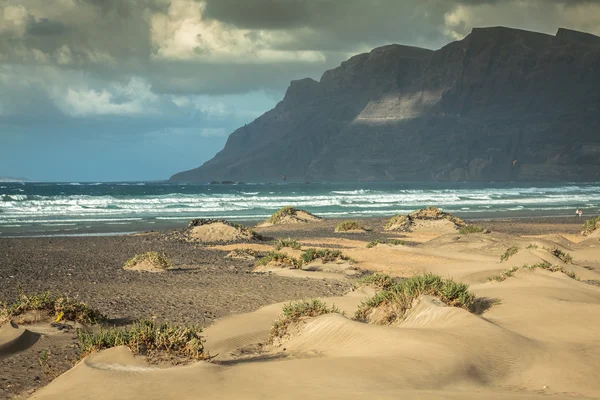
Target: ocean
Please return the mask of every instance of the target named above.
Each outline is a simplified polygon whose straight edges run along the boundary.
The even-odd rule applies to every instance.
[[[359,183],[185,184],[158,182],[86,183],[12,183],[0,182],[0,236],[104,235],[183,227],[193,218],[216,218],[248,223],[266,219],[276,210],[284,206],[292,205],[327,218],[340,218],[387,217],[400,213],[404,214],[425,206],[434,205],[464,218],[475,219],[554,216],[574,216],[576,208],[582,209],[585,216],[600,214],[600,183],[529,184],[521,183]]]

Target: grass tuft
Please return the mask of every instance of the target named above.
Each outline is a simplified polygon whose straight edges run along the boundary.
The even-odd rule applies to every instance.
[[[586,221],[583,226],[583,233],[585,234],[589,234],[591,233],[600,227],[600,216],[593,218]]]
[[[286,247],[291,248],[296,250],[300,250],[301,249],[301,245],[295,240],[290,238],[286,239],[278,239],[275,244],[275,249],[277,250],[281,250],[281,249]]]
[[[407,216],[398,214],[394,216],[389,220],[385,226],[385,229],[388,229],[394,226],[399,225],[403,225],[407,224],[410,225],[410,221],[411,222]]]
[[[140,263],[146,261],[157,267],[164,269],[170,269],[174,267],[171,261],[164,252],[160,253],[154,251],[150,251],[142,254],[136,255],[131,259],[124,263],[124,268],[131,268]]]
[[[414,301],[422,295],[430,295],[438,298],[447,305],[471,310],[474,303],[474,295],[470,292],[467,284],[456,282],[450,279],[445,279],[433,274],[426,274],[409,278],[392,285],[389,289],[380,291],[375,296],[361,303],[355,315],[355,320],[366,322],[372,322],[380,324],[390,324],[403,320],[407,311],[411,308]]]
[[[572,263],[573,260],[571,255],[561,250],[557,247],[556,247],[552,249],[551,248],[550,253],[561,260],[566,263]]]
[[[531,244],[526,247],[528,249],[537,249],[540,247],[536,244]]]
[[[468,225],[461,228],[460,227],[459,233],[465,235],[469,234],[482,233],[484,230],[484,228],[480,226],[476,225]]]
[[[510,246],[501,257],[501,262],[507,261],[509,258],[516,254],[519,250],[519,248],[515,246]]]
[[[372,248],[378,245],[379,244],[387,244],[396,246],[397,245],[405,245],[405,242],[401,240],[393,239],[395,240],[378,240],[380,239],[369,242],[366,246],[368,248]]]
[[[150,320],[137,322],[133,327],[126,329],[114,328],[93,333],[78,328],[77,333],[82,357],[101,350],[118,346],[127,346],[136,354],[147,355],[151,356],[163,352],[190,360],[206,360],[211,358],[204,348],[204,341],[201,328],[192,326],[179,326],[166,323],[159,324]]]
[[[276,224],[278,222],[283,218],[286,216],[295,216],[298,211],[299,210],[294,207],[290,206],[286,206],[278,210],[269,218],[268,222],[272,224]]]
[[[573,279],[580,281],[578,276],[572,271],[570,271],[561,266],[553,265],[545,261],[536,264],[530,265],[524,264],[521,268],[532,270],[538,268],[546,270],[550,272],[561,272]],[[487,281],[496,281],[500,282],[505,280],[509,277],[512,277],[516,271],[520,269],[520,267],[513,267],[512,269],[504,271],[500,275],[496,276],[489,277]]]
[[[306,264],[320,258],[323,263],[332,262],[345,261],[354,262],[354,260],[344,255],[340,250],[324,249],[308,248],[301,256],[301,261]]]
[[[345,232],[353,230],[362,230],[364,229],[358,221],[343,221],[336,226],[335,231],[336,232]]]
[[[372,286],[379,290],[390,290],[394,286],[400,283],[401,279],[399,278],[392,277],[389,275],[380,272],[376,272],[376,273],[369,275],[363,277],[357,281],[357,287],[361,286],[366,285]]]
[[[74,300],[65,295],[59,296],[48,291],[39,294],[29,295],[21,294],[20,298],[17,302],[10,304],[5,303],[0,310],[0,325],[15,317],[31,311],[40,311],[57,320],[67,320],[81,323],[94,324],[105,322],[108,319],[98,311],[93,309],[85,303]]]
[[[284,253],[277,252],[273,251],[268,253],[257,262],[257,265],[265,266],[270,263],[273,262],[282,268],[285,267],[292,269],[297,269],[301,267],[302,262],[295,258],[291,257]]]
[[[272,343],[277,339],[281,339],[285,337],[291,325],[300,321],[305,318],[311,318],[326,314],[337,313],[343,315],[345,314],[334,305],[330,307],[325,303],[317,299],[310,300],[304,300],[288,303],[283,306],[282,314],[273,324],[270,331],[270,342]]]

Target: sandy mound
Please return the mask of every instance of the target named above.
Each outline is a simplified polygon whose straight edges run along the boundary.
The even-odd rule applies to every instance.
[[[156,272],[157,273],[164,272],[174,267],[171,262],[164,253],[148,252],[140,255],[137,255],[125,263],[123,267],[125,270],[134,271]]]
[[[0,327],[0,359],[8,356],[11,354],[23,351],[30,347],[38,341],[40,337],[40,335],[18,326],[12,322],[9,322]]]
[[[454,232],[467,225],[463,220],[448,213],[444,212],[440,209],[435,207],[427,207],[429,208],[417,210],[405,216],[398,215],[392,218],[384,229],[388,231],[401,231],[410,232],[418,230],[425,230],[434,231],[441,228],[440,234]]]
[[[232,259],[248,260],[251,261],[256,260],[258,256],[257,252],[251,249],[235,249],[231,251],[224,257]]]
[[[190,222],[185,233],[186,237],[191,241],[196,242],[208,243],[229,242],[249,241],[258,239],[258,235],[253,231],[240,225],[235,225],[226,221],[214,220],[198,219]]]
[[[265,221],[256,227],[268,227],[276,225],[286,225],[310,223],[316,222],[323,221],[323,218],[319,217],[308,212],[304,210],[300,210],[293,207],[284,207],[272,215],[269,220]]]

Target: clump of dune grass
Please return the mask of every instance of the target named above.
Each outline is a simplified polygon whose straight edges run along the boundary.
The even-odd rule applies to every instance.
[[[501,254],[501,262],[507,261],[509,258],[516,254],[519,250],[519,248],[515,246],[512,246],[508,248],[502,256]]]
[[[582,233],[586,235],[591,233],[600,227],[600,216],[593,218],[586,221],[583,226],[583,231]]]
[[[487,281],[496,281],[500,282],[505,280],[508,278],[513,276],[515,272],[522,268],[532,270],[537,268],[546,270],[550,272],[559,272],[563,273],[573,279],[579,280],[578,276],[572,271],[570,271],[561,266],[553,265],[548,262],[544,261],[539,263],[531,265],[526,264],[521,267],[514,267],[509,270],[503,271],[500,275],[489,277]]]
[[[57,321],[65,320],[88,324],[95,324],[104,322],[108,319],[98,311],[93,309],[85,303],[77,301],[65,295],[57,295],[48,291],[39,294],[27,295],[21,294],[19,300],[11,304],[4,303],[0,311],[0,325],[16,317],[31,311],[38,311],[46,314]]]
[[[268,253],[257,262],[258,266],[259,265],[265,266],[272,262],[277,264],[278,266],[285,267],[292,269],[296,269],[301,268],[302,262],[295,258],[287,255],[287,254],[274,251]]]
[[[528,249],[537,249],[540,247],[536,244],[531,244],[526,247]]]
[[[344,232],[356,230],[364,230],[364,229],[358,221],[343,221],[336,226],[335,231],[336,232]]]
[[[520,267],[514,267],[511,269],[503,271],[500,275],[489,277],[488,276],[488,281],[496,281],[501,282],[507,279],[508,277],[512,277],[514,274],[519,268]]]
[[[174,267],[171,261],[164,252],[159,253],[154,251],[150,251],[145,253],[136,255],[125,263],[124,266],[125,269],[131,268],[138,264],[143,262],[147,262],[154,266],[158,268],[165,269],[170,269]]]
[[[394,226],[402,226],[407,228],[411,225],[411,220],[405,215],[401,215],[399,214],[394,216],[389,220],[385,226],[385,229],[388,229]]]
[[[315,260],[320,259],[323,263],[343,261],[354,262],[354,260],[346,256],[339,250],[310,248],[305,250],[301,256],[301,261],[306,264],[307,264]]]
[[[294,207],[290,206],[286,206],[278,210],[269,218],[268,222],[272,224],[276,224],[278,222],[283,218],[286,216],[293,216],[297,214],[298,210]]]
[[[572,263],[572,256],[568,253],[565,252],[561,250],[557,247],[556,247],[552,249],[551,248],[550,253],[561,260],[566,263]]]
[[[466,235],[470,234],[481,233],[484,231],[484,228],[480,226],[476,225],[468,225],[461,228],[460,227],[459,233],[462,234]]]
[[[250,248],[235,248],[225,257],[229,258],[248,259],[252,260],[258,258],[259,255],[258,252]]]
[[[386,244],[395,246],[400,245],[404,245],[405,243],[404,241],[395,239],[396,240],[382,240],[378,239],[368,243],[366,246],[367,248],[371,248],[375,247],[379,244]]]
[[[401,281],[401,278],[391,277],[390,275],[379,272],[376,272],[370,275],[367,275],[358,280],[356,286],[359,287],[365,285],[372,286],[379,290],[389,290]]]
[[[273,324],[270,331],[270,341],[272,344],[275,340],[284,338],[288,332],[288,330],[292,324],[297,323],[306,318],[313,318],[321,315],[333,313],[344,314],[341,310],[334,305],[330,307],[325,303],[317,299],[310,300],[304,300],[288,303],[283,306],[282,314],[280,316]]]
[[[473,307],[475,298],[468,285],[431,274],[427,274],[409,278],[401,281],[384,290],[380,291],[371,298],[361,303],[355,315],[355,320],[380,324],[391,324],[403,320],[407,311],[412,307],[414,301],[422,295],[430,295],[436,297],[449,306],[458,307],[469,310]]]
[[[300,250],[301,249],[301,245],[296,240],[289,238],[285,239],[278,239],[275,244],[275,248],[276,250],[280,250],[283,248],[291,248],[296,250]]]
[[[118,346],[127,346],[136,354],[152,356],[162,353],[167,353],[172,356],[190,360],[207,360],[212,357],[204,349],[204,340],[201,328],[194,326],[180,326],[167,323],[157,323],[151,319],[139,322],[127,329],[114,328],[93,333],[82,329],[77,330],[81,355],[82,357],[101,350]]]
[[[214,219],[194,219],[188,224],[187,233],[188,234],[196,227],[213,224],[223,224],[231,227],[236,229],[239,233],[249,240],[261,240],[264,238],[254,230],[243,225],[230,222],[226,220]]]

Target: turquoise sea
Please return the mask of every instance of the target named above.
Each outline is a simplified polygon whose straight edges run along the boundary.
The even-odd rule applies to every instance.
[[[585,216],[600,214],[600,183],[402,183],[364,183],[184,184],[156,182],[89,183],[12,183],[0,182],[0,236],[69,235],[108,234],[182,227],[192,218],[218,218],[243,222],[255,222],[266,218],[279,208],[291,204],[327,218],[385,217],[430,205],[435,205],[466,219],[518,217],[575,215],[576,208],[582,209]]]

